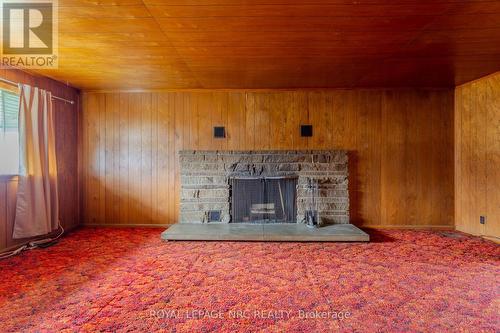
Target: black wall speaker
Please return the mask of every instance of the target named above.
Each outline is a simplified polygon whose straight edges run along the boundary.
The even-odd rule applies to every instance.
[[[215,126],[214,129],[214,138],[225,138],[225,127],[219,126]]]
[[[313,135],[313,126],[311,125],[301,125],[300,127],[301,137],[312,137]]]

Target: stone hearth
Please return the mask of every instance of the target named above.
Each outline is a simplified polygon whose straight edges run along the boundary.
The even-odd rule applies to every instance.
[[[214,223],[214,217],[218,223],[241,222],[232,220],[231,211],[231,179],[238,178],[297,177],[296,202],[296,222],[303,222],[305,213],[313,199],[321,224],[349,224],[348,167],[347,151],[335,150],[333,151],[180,151],[181,188],[180,199],[180,223],[202,223],[207,222]],[[315,185],[315,191],[311,190],[310,184]]]
[[[368,242],[370,237],[368,234],[351,224],[340,224],[330,225],[319,228],[310,228],[302,224],[259,224],[219,223],[214,224],[176,223],[162,233],[162,239],[169,241],[179,241],[183,240],[196,241],[272,241],[313,242]]]

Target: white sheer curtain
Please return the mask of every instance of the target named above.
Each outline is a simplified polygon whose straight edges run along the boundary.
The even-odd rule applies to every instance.
[[[47,234],[58,228],[58,204],[57,171],[55,147],[55,132],[51,93],[38,88],[20,84],[19,131],[20,170],[17,197],[16,215],[13,234],[13,238],[23,238]]]

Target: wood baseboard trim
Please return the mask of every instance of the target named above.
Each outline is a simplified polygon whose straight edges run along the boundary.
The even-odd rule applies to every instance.
[[[491,236],[483,236],[485,235],[481,236],[482,238],[486,240],[491,241],[497,244],[500,244],[500,239],[499,237]]]
[[[428,230],[455,230],[454,226],[446,225],[361,225],[357,226],[360,228],[375,229],[396,229],[405,230],[409,229]]]
[[[474,233],[466,231],[460,228],[463,226],[458,226],[456,229],[456,231],[460,232],[467,235],[478,237],[480,237],[486,240],[487,240],[500,244],[500,237],[495,236],[491,235],[486,235],[478,233]]]
[[[82,226],[86,228],[86,227],[91,228],[167,228],[173,224],[83,224]]]

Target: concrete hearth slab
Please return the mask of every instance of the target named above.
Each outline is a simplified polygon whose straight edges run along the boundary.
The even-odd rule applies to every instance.
[[[337,241],[342,242],[365,242],[369,241],[369,235],[352,224],[346,224],[330,225],[319,228],[309,228],[303,224],[248,224],[244,223],[212,224],[178,223],[171,226],[161,234],[163,240],[195,240],[218,241],[281,241],[308,242],[312,241],[333,242]]]

